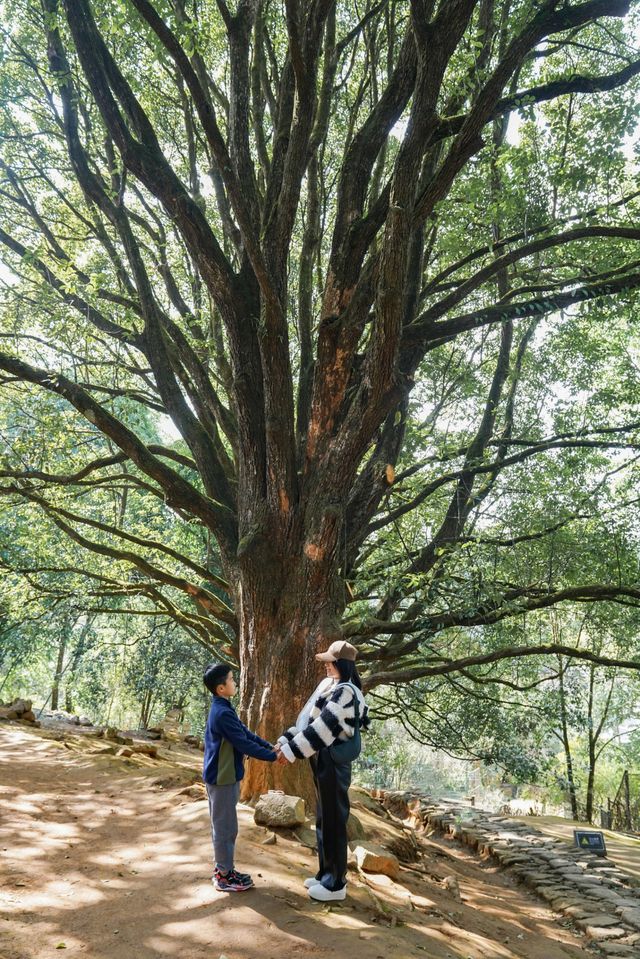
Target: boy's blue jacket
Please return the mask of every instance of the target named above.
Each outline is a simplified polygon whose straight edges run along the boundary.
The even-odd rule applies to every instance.
[[[225,740],[233,749],[236,781],[240,781],[244,774],[243,755],[274,762],[277,756],[269,743],[251,731],[240,721],[234,708],[228,699],[214,694],[205,731],[203,777],[205,783],[216,784],[218,777],[218,764],[221,748]]]

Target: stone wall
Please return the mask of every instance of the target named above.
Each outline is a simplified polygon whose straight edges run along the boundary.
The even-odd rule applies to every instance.
[[[474,849],[482,856],[493,858],[548,903],[553,910],[569,918],[584,932],[587,939],[605,955],[640,958],[640,882],[617,867],[609,860],[571,846],[563,840],[550,838],[539,832],[533,825],[461,804],[444,804],[414,792],[379,792],[378,797],[389,811],[411,821],[418,831],[437,830]]]

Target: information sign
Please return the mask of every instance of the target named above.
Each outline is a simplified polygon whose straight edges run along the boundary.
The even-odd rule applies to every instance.
[[[590,852],[602,857],[606,857],[606,848],[604,836],[602,831],[574,829],[574,839],[576,846],[585,851]]]

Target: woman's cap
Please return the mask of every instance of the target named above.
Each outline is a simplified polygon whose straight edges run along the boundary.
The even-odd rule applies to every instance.
[[[340,659],[344,659],[350,661],[355,661],[357,656],[357,649],[352,645],[345,641],[334,641],[325,652],[316,654],[316,659],[323,662],[334,662]]]

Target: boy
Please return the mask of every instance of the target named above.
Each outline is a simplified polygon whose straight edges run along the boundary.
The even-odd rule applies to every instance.
[[[204,674],[204,684],[213,696],[205,733],[205,743],[203,777],[207,789],[215,860],[213,880],[216,890],[228,892],[245,891],[254,885],[249,875],[236,872],[234,866],[234,851],[238,828],[236,806],[239,795],[239,784],[244,775],[243,756],[247,755],[270,762],[279,761],[272,745],[249,730],[239,719],[230,701],[237,688],[230,666],[225,663],[209,665]]]

